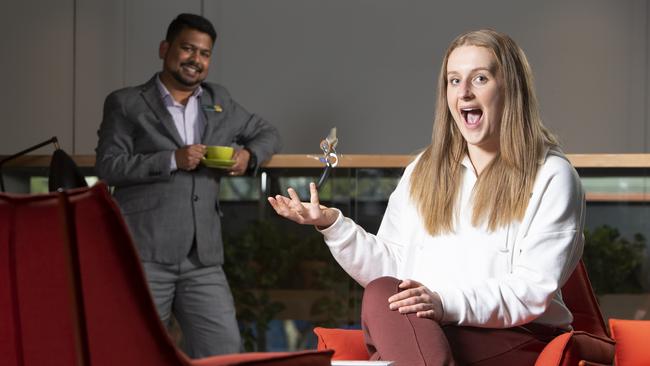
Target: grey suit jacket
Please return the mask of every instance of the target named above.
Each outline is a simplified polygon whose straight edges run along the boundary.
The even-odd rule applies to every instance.
[[[200,166],[194,171],[177,170],[171,173],[170,161],[172,152],[184,145],[171,117],[162,100],[154,78],[139,86],[126,88],[113,92],[106,98],[102,121],[98,133],[99,139],[96,151],[96,174],[114,188],[114,196],[122,211],[143,260],[161,263],[179,263],[185,259],[195,238],[199,260],[205,265],[223,264],[223,250],[218,200],[220,177],[223,171]],[[199,102],[205,116],[206,126],[200,142],[206,145],[230,145],[234,142],[246,146],[257,158],[258,164],[270,158],[280,147],[279,133],[270,123],[247,111],[233,100],[225,88],[217,84],[202,83],[203,92]],[[214,105],[220,106],[222,111],[215,111]]]

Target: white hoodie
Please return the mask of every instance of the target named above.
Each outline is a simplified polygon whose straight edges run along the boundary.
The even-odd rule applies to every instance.
[[[322,231],[326,242],[335,258],[347,273],[363,286],[378,277],[385,276],[416,280],[440,295],[444,309],[444,322],[460,325],[495,328],[506,328],[533,322],[571,330],[572,315],[563,303],[560,290],[581,258],[584,241],[583,234],[585,207],[584,194],[578,174],[561,152],[550,149],[538,172],[529,203],[522,221],[489,232],[484,225],[476,228],[471,225],[471,194],[477,179],[468,157],[464,160],[460,196],[459,216],[453,234],[433,236],[428,234],[409,194],[410,178],[416,162],[409,165],[390,199],[377,235],[370,234],[340,213],[334,224]]]

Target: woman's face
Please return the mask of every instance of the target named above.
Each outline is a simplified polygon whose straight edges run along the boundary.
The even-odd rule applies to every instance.
[[[499,136],[503,106],[503,91],[502,80],[497,69],[497,62],[492,52],[485,47],[469,46],[461,46],[454,49],[449,56],[447,66],[447,98],[448,106],[457,126],[468,145],[469,152],[480,151],[494,153],[498,152],[499,146]]]

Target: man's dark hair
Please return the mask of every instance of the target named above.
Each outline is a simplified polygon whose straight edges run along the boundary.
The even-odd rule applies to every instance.
[[[207,34],[211,37],[213,45],[217,37],[217,34],[211,22],[207,19],[201,16],[187,13],[184,13],[177,16],[169,25],[166,36],[166,41],[171,44],[176,37],[180,34],[183,29],[188,28],[196,30]]]

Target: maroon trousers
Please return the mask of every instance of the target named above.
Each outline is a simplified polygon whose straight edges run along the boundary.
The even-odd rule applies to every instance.
[[[364,294],[362,308],[362,324],[367,348],[372,360],[391,360],[396,362],[396,366],[471,365],[483,366],[494,365],[534,365],[536,358],[548,342],[562,332],[555,329],[533,324],[527,326],[504,329],[495,329],[455,326],[450,325],[442,326],[430,319],[417,317],[414,313],[405,315],[389,309],[387,299],[398,291],[399,280],[391,277],[383,277],[373,281],[367,285]]]

